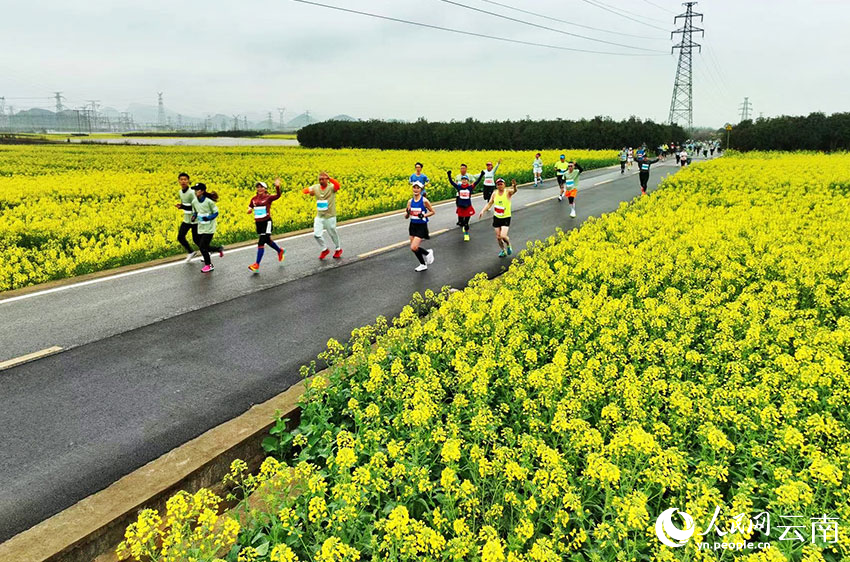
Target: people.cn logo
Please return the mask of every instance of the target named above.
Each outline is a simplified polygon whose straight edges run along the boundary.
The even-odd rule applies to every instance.
[[[660,542],[669,547],[674,548],[685,546],[695,531],[695,526],[692,517],[686,512],[680,511],[676,508],[669,508],[660,514],[656,521],[655,530],[657,536]],[[673,516],[678,512],[684,524],[684,528],[678,528],[673,522]]]

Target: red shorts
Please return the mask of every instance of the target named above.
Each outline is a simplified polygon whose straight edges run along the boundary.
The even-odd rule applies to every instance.
[[[457,216],[462,217],[470,217],[475,215],[475,211],[472,205],[468,207],[456,207]]]
[[[577,195],[577,189],[571,189],[573,190],[565,191],[565,196],[570,197],[576,197]]]

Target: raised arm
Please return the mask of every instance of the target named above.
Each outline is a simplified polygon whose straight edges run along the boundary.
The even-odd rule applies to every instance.
[[[274,183],[275,191],[276,191],[275,195],[271,196],[270,195],[270,200],[273,201],[279,199],[281,196],[281,181],[279,177],[275,179]]]
[[[332,177],[328,177],[328,181],[330,182],[333,187],[334,191],[339,191],[340,187],[340,182]]]
[[[516,179],[512,179],[511,183],[511,187],[508,189],[508,193],[509,197],[511,197],[516,193],[518,189]]]
[[[451,170],[447,171],[448,180],[451,186],[457,190],[461,188],[460,187],[453,179]]]
[[[478,177],[475,181],[472,186],[473,191],[483,179],[485,174],[482,170],[480,174]]]

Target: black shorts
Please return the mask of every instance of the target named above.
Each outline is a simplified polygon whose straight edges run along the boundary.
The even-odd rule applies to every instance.
[[[428,240],[430,238],[428,230],[428,225],[425,223],[417,223],[411,222],[409,225],[409,235],[415,237]]]
[[[256,231],[258,235],[267,234],[272,234],[273,228],[272,219],[265,219],[267,220],[256,221],[255,223],[256,227]]]
[[[511,217],[507,217],[501,218],[493,216],[493,227],[496,228],[505,227],[509,227],[511,222]]]
[[[560,175],[556,175],[558,185],[560,186],[564,186],[565,184],[565,180],[564,176]]]

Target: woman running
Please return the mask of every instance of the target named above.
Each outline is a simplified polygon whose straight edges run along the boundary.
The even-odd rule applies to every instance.
[[[193,220],[198,220],[199,246],[205,265],[201,270],[204,274],[214,270],[209,251],[218,251],[220,257],[224,257],[223,246],[212,247],[211,242],[216,230],[216,220],[219,214],[217,204],[218,196],[216,192],[208,191],[204,183],[197,183],[193,187],[196,197],[192,202],[193,212]]]
[[[496,190],[492,195],[488,203],[479,215],[479,220],[488,209],[492,207],[494,211],[493,220],[493,226],[500,249],[499,258],[512,254],[512,249],[508,236],[508,232],[511,221],[511,199],[517,190],[516,179],[512,180],[511,188],[505,190],[505,183],[504,179],[500,178],[496,182]]]
[[[564,174],[565,189],[564,193],[567,197],[571,208],[570,217],[576,217],[575,202],[579,181],[579,174],[583,172],[583,168],[574,161],[569,162],[567,170]]]
[[[253,272],[258,272],[264,253],[266,243],[277,252],[279,262],[284,261],[285,250],[279,247],[271,238],[273,227],[272,219],[270,213],[272,202],[281,197],[281,185],[280,178],[276,178],[274,183],[275,195],[268,194],[267,184],[260,181],[255,184],[256,194],[249,203],[248,213],[254,216],[256,231],[259,236],[256,261],[247,268]]]
[[[418,272],[425,271],[434,260],[434,250],[420,247],[421,242],[430,238],[428,230],[428,219],[435,214],[432,204],[422,194],[423,186],[418,181],[411,184],[413,196],[408,202],[405,214],[405,218],[410,220],[409,228],[410,248],[421,264],[414,269]]]
[[[475,213],[471,200],[471,196],[474,190],[482,180],[484,176],[483,170],[472,186],[469,183],[469,178],[465,176],[461,176],[460,185],[453,180],[451,171],[448,171],[448,182],[457,190],[456,203],[456,211],[458,218],[458,225],[462,227],[463,233],[464,241],[469,241],[469,220]]]
[[[634,161],[634,152],[633,148],[630,147],[628,150],[627,159],[627,165],[629,170],[631,170],[633,161]]]
[[[343,251],[340,245],[340,241],[336,226],[336,211],[335,196],[340,187],[340,183],[325,172],[320,172],[319,177],[319,183],[304,189],[302,193],[315,196],[317,213],[314,219],[314,237],[322,249],[318,259],[323,260],[329,255],[330,251],[324,239],[324,231],[328,232],[335,246],[333,258],[340,259]],[[419,168],[421,172],[421,163]]]
[[[679,154],[679,162],[681,167],[685,167],[688,162],[688,157],[689,159],[688,153],[684,147],[683,147],[680,153]]]
[[[533,170],[534,184],[535,186],[543,184],[542,174],[543,170],[543,162],[541,157],[541,153],[537,153],[533,162]]]

